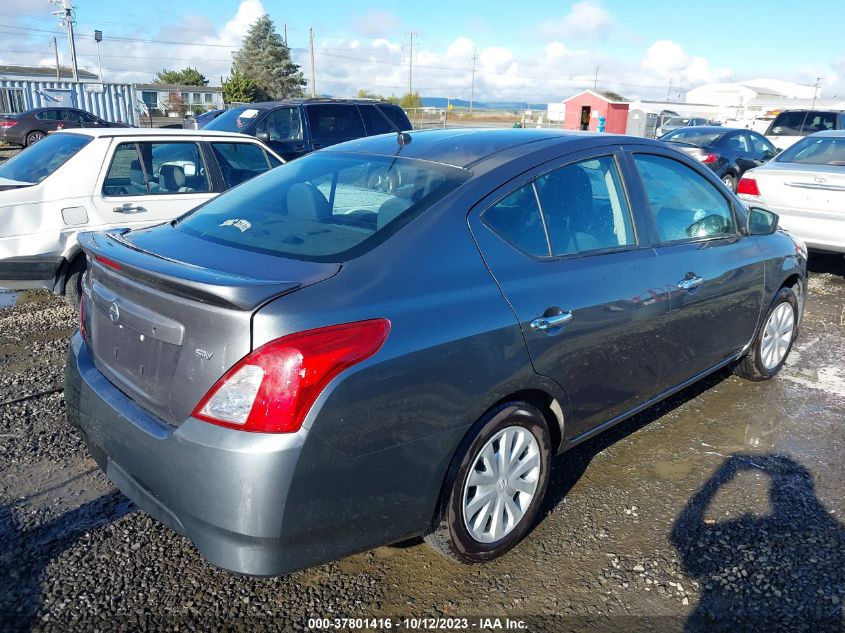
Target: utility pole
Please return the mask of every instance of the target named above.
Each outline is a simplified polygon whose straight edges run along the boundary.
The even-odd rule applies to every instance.
[[[413,40],[415,33],[410,31],[409,36],[409,65],[408,88],[408,95],[413,94],[412,83],[413,56]]]
[[[816,99],[817,101],[817,96],[820,83],[821,77],[817,77],[814,89],[814,96],[812,101],[811,110],[814,110]]]
[[[56,69],[56,79],[59,80],[61,79],[60,74],[60,69],[58,53],[57,46],[57,41],[55,37],[52,37],[52,43],[54,50]]]
[[[671,99],[670,98],[672,87],[672,79],[670,78],[669,82],[669,86],[667,92],[667,96],[666,101],[669,102],[670,102]]]
[[[310,55],[311,69],[311,76],[312,98],[317,96],[316,84],[315,67],[314,40],[313,28],[309,28]]]
[[[73,29],[74,20],[73,13],[73,8],[71,0],[50,0],[50,2],[60,6],[61,9],[52,13],[62,19],[62,25],[67,29],[69,48],[71,56],[71,65],[74,82],[78,82],[78,67]]]
[[[102,40],[102,31],[96,29],[94,33],[95,40],[97,44],[97,54],[99,73],[99,77],[100,83],[104,83],[103,82],[102,68],[100,58],[100,44]]]
[[[469,110],[471,116],[473,112],[474,98],[474,83],[476,71],[476,65],[478,58],[477,51],[474,51],[472,61],[472,70],[471,91],[470,106]]]
[[[595,69],[594,84],[594,89],[592,90],[596,91],[597,89],[597,85],[598,71],[599,69],[598,64]]]

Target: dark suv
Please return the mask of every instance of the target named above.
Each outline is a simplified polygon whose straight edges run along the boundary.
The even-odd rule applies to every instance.
[[[769,126],[765,134],[766,138],[782,150],[790,146],[804,137],[819,131],[845,129],[845,112],[832,110],[787,110],[778,114]]]
[[[320,148],[361,137],[391,132],[412,130],[412,126],[406,114],[400,107],[387,102],[366,100],[293,99],[273,102],[254,103],[232,107],[207,125],[205,129],[245,133],[262,140],[288,161]]]

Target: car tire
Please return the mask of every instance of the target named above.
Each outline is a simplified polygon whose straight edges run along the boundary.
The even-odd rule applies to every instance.
[[[37,130],[28,133],[25,138],[25,142],[26,148],[36,143],[41,140],[45,137],[45,133]]]
[[[531,527],[541,504],[548,484],[551,455],[551,439],[543,414],[530,403],[518,401],[498,406],[486,414],[465,437],[450,465],[430,532],[423,537],[431,547],[448,558],[466,564],[486,562],[503,555],[518,544]],[[498,460],[509,453],[513,455],[503,469]],[[489,476],[492,483],[475,486],[471,484]],[[510,446],[506,451],[503,442]],[[489,456],[497,458],[490,462]]]
[[[73,308],[78,310],[81,298],[82,288],[82,281],[86,268],[86,259],[82,254],[73,259],[68,268],[65,279],[64,297],[66,302]]]
[[[725,174],[721,179],[725,186],[730,189],[731,192],[736,193],[737,185],[737,180],[735,176],[731,174]]]
[[[798,332],[799,302],[795,292],[790,288],[781,288],[776,295],[757,334],[751,347],[743,358],[733,368],[734,373],[743,378],[754,381],[763,381],[771,378],[779,372],[787,358]]]

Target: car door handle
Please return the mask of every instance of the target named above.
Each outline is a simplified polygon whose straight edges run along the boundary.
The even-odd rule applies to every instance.
[[[130,214],[143,213],[147,211],[147,209],[141,206],[132,206],[128,204],[121,206],[117,206],[113,208],[113,212],[118,213]]]
[[[306,150],[306,146],[303,144],[298,144],[293,146],[294,151],[300,152]]]
[[[691,273],[686,277],[677,283],[677,288],[684,290],[690,290],[698,287],[704,282],[703,278],[697,276]]]
[[[312,146],[314,150],[315,150],[319,149],[323,147],[323,144],[321,143],[313,143]]]
[[[567,312],[558,315],[538,317],[531,321],[530,328],[534,331],[546,331],[560,327],[570,322],[573,318],[572,312]]]

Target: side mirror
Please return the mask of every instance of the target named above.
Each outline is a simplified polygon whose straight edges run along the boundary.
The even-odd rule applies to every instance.
[[[270,134],[266,131],[260,131],[255,134],[256,138],[261,141],[265,143],[269,143],[270,139]]]
[[[778,223],[779,219],[778,215],[766,209],[759,207],[751,207],[748,212],[747,231],[749,235],[766,235],[773,234],[778,227]]]

